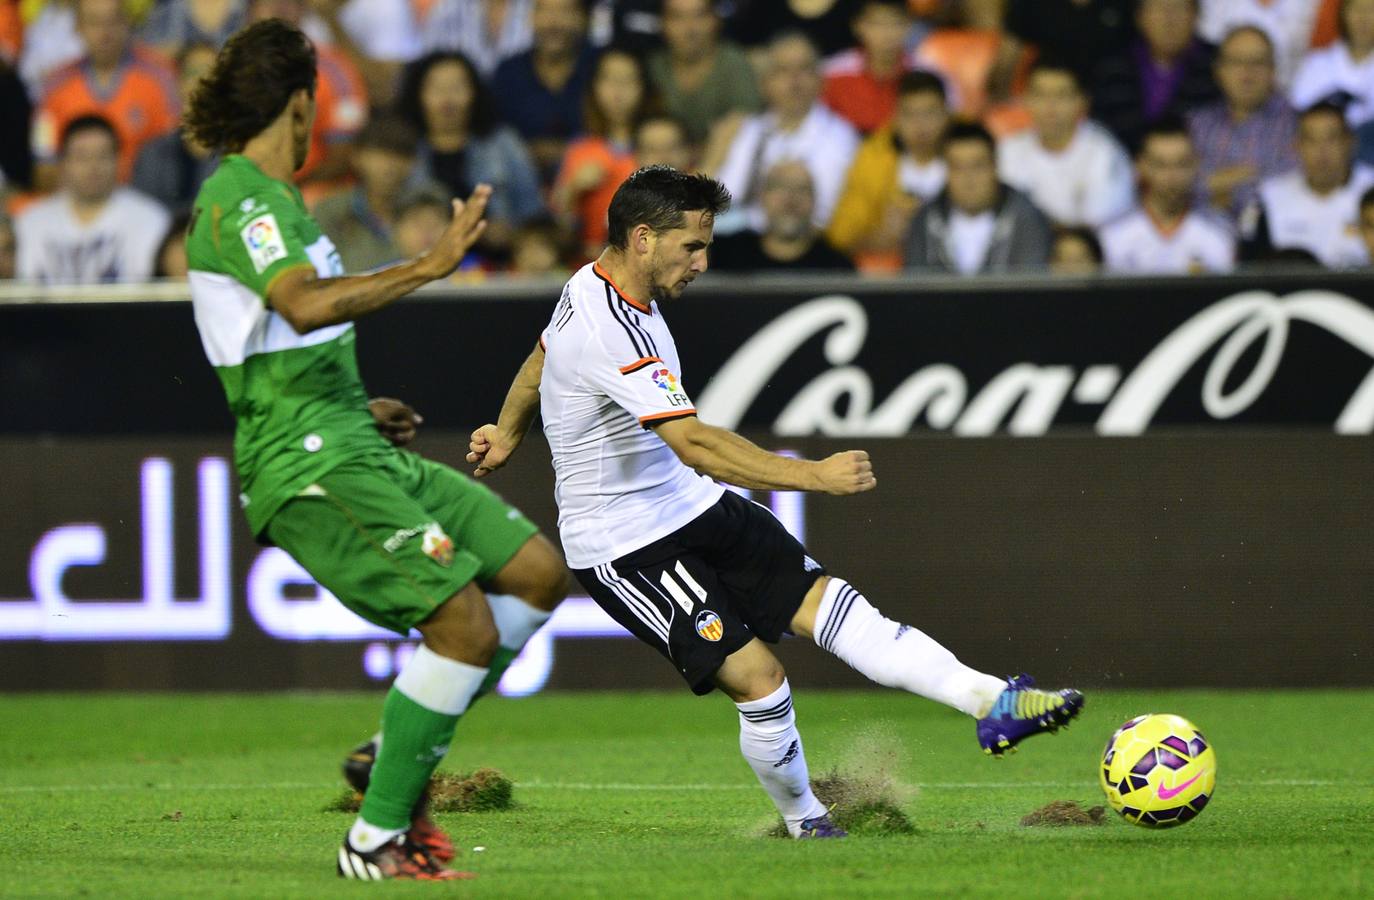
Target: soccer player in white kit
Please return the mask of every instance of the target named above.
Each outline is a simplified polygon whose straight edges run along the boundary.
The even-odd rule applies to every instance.
[[[1004,680],[969,669],[928,635],[883,616],[854,586],[826,572],[766,509],[725,490],[717,481],[757,490],[805,490],[847,496],[877,486],[868,453],[851,449],[814,462],[768,453],[735,433],[700,422],[681,378],[681,361],[659,304],[678,299],[693,280],[705,272],[714,219],[729,205],[729,194],[716,180],[655,165],[636,171],[615,193],[609,209],[610,247],[568,281],[545,331],[513,382],[497,422],[474,431],[468,459],[481,477],[505,465],[539,410],[554,460],[560,533],[570,568],[595,601],[614,619],[665,656],[698,695],[720,688],[739,707],[741,751],[796,838],[844,837],[812,791],[786,673],[768,646],[787,633],[809,638],[869,678],[949,705],[976,717],[978,740],[986,752],[1000,755],[1026,737],[1066,725],[1084,704],[1079,691],[1039,691],[1026,675]]]

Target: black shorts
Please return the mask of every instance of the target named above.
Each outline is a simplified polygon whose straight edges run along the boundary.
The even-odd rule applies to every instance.
[[[642,641],[654,647],[672,663],[697,695],[714,690],[713,676],[728,656],[755,638],[774,644],[788,629],[806,594],[825,570],[766,508],[727,491],[715,505],[680,529],[608,564],[573,571],[580,583],[604,611]]]

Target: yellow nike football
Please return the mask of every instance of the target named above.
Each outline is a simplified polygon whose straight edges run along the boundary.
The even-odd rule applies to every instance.
[[[1190,721],[1170,714],[1148,714],[1131,719],[1116,730],[1107,743],[1101,764],[1100,779],[1110,805],[1129,822],[1146,827],[1158,828],[1175,826],[1194,819],[1209,802],[1214,793],[1217,767],[1216,755],[1210,744]]]

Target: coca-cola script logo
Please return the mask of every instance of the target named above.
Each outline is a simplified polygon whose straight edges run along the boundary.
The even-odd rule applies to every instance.
[[[1270,384],[1283,358],[1291,323],[1300,322],[1323,328],[1374,359],[1374,311],[1345,295],[1315,289],[1279,297],[1265,291],[1246,291],[1216,302],[1180,325],[1123,378],[1121,367],[1109,364],[1087,366],[1012,364],[972,395],[966,377],[956,366],[940,363],[924,366],[905,379],[887,398],[877,402],[870,375],[855,363],[868,334],[868,317],[862,305],[850,296],[827,295],[802,304],[774,320],[745,342],[707,384],[696,403],[704,420],[735,429],[770,379],[809,340],[824,333],[823,354],[830,367],[792,397],[774,423],[774,433],[785,436],[901,436],[923,420],[928,427],[966,436],[989,436],[1004,426],[1013,435],[1041,435],[1048,431],[1066,399],[1105,405],[1095,427],[1101,435],[1141,435],[1186,373],[1211,353],[1201,390],[1201,406],[1216,420],[1230,419],[1251,406]],[[1353,391],[1334,427],[1339,434],[1367,434],[1374,430],[1374,372],[1373,368]],[[1240,359],[1261,340],[1258,359],[1248,374],[1235,371]],[[1244,374],[1229,391],[1234,376]]]

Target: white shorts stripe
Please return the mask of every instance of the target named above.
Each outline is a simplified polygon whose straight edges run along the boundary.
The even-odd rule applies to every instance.
[[[641,594],[617,576],[609,564],[604,564],[594,568],[598,580],[623,602],[628,610],[647,627],[661,638],[666,646],[669,642],[669,634],[668,623],[659,611]]]

